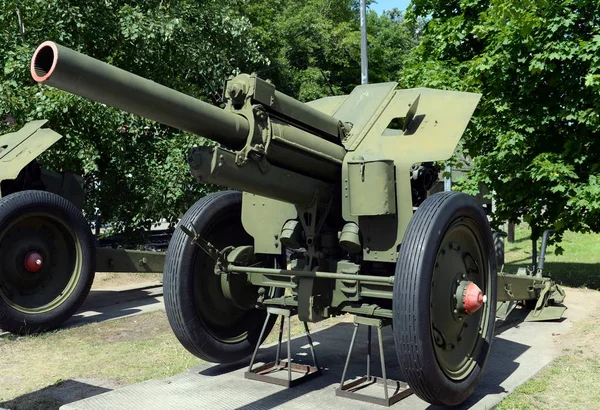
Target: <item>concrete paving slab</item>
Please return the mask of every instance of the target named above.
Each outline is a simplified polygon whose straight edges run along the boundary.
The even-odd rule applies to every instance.
[[[92,323],[123,318],[164,309],[164,304],[162,284],[158,283],[151,283],[144,286],[125,286],[112,289],[92,290],[82,306],[77,313],[64,323],[63,328],[67,328]]]
[[[61,328],[70,328],[92,323],[123,318],[164,309],[163,291],[161,282],[154,281],[145,284],[127,285],[117,287],[98,290],[91,290],[79,311],[64,323]],[[0,338],[8,336],[10,332],[4,332],[0,330]]]
[[[298,409],[315,408],[326,410],[343,408],[347,410],[374,409],[375,405],[335,396],[335,390],[339,384],[353,328],[352,323],[340,323],[313,334],[318,358],[323,374],[315,379],[290,389],[270,384],[245,379],[243,375],[249,362],[226,365],[205,364],[169,378],[161,380],[150,380],[62,406],[61,410],[85,410],[108,409],[147,410],[171,408],[182,409],[234,409],[238,410],[271,409]],[[519,321],[496,323],[496,334],[487,366],[475,392],[466,403],[458,408],[490,409],[506,395],[535,374],[560,354],[561,350],[555,339],[568,332],[574,319],[586,315],[584,311],[568,310],[564,320],[556,322],[541,322],[523,323]],[[363,376],[366,371],[366,328],[361,327],[348,373],[348,379]],[[391,328],[386,328],[383,333],[388,377],[392,379],[402,379],[396,359]],[[293,339],[292,346],[295,362],[310,364],[310,354],[304,336]],[[398,409],[436,409],[413,394],[392,407]],[[276,347],[272,345],[260,349],[258,360],[264,362],[274,360]],[[372,372],[375,376],[380,374],[378,350],[374,342]]]

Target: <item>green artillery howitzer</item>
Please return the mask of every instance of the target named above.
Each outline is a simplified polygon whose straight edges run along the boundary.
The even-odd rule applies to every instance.
[[[69,172],[61,173],[53,172],[42,168],[36,158],[63,137],[57,133],[43,126],[47,121],[31,121],[17,131],[0,136],[0,329],[19,334],[27,334],[50,330],[59,327],[77,311],[88,295],[96,272],[162,272],[164,261],[164,253],[105,248],[97,248],[90,227],[81,210],[85,201],[84,180],[79,176]]]
[[[183,216],[170,242],[164,269],[164,290],[167,315],[176,336],[188,350],[202,359],[223,364],[251,357],[273,325],[270,312],[292,310],[302,322],[315,322],[344,313],[392,324],[397,355],[404,378],[417,395],[432,404],[451,405],[465,401],[473,391],[490,353],[499,291],[491,230],[485,212],[473,197],[455,191],[424,195],[438,177],[434,163],[451,157],[479,101],[480,94],[426,89],[398,90],[396,82],[357,86],[349,95],[330,97],[304,104],[278,91],[272,83],[244,73],[226,81],[224,110],[56,44],[46,41],[34,52],[30,74],[38,81],[215,141],[218,145],[192,148],[188,159],[192,175],[201,183],[214,184],[233,189],[203,197]],[[528,299],[537,299],[540,289],[517,293]]]

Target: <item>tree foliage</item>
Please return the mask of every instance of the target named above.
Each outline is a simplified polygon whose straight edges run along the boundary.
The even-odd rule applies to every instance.
[[[359,0],[287,0],[256,0],[247,3],[243,10],[253,24],[255,37],[269,59],[269,63],[257,68],[259,76],[270,78],[279,89],[303,101],[308,101],[327,96],[348,93],[361,82]],[[367,21],[369,48],[369,82],[395,81],[411,50],[417,45],[419,28],[422,24],[421,19],[414,23],[406,21],[402,13],[395,9],[380,15],[372,11],[368,12]]]
[[[523,219],[533,227],[533,238],[538,238],[543,229],[554,228],[560,233],[567,229],[582,232],[600,232],[600,101],[600,4],[595,0],[534,0],[525,2],[514,0],[413,0],[410,10],[412,16],[429,16],[422,41],[403,77],[406,86],[427,86],[483,93],[482,100],[465,138],[465,150],[474,160],[469,178],[460,188],[469,192],[474,191],[479,181],[484,182],[496,195],[495,221]]]
[[[118,229],[142,227],[163,217],[173,222],[196,200],[211,188],[197,184],[190,176],[185,156],[191,146],[207,143],[203,139],[43,85],[34,84],[29,75],[29,62],[36,46],[48,39],[200,99],[219,105],[224,78],[239,72],[257,72],[261,77],[272,80],[279,89],[303,101],[348,92],[360,81],[360,38],[357,0],[182,0],[178,2],[115,0],[81,2],[74,0],[0,0],[0,120],[9,118],[0,125],[0,132],[7,132],[13,123],[18,128],[31,119],[49,119],[48,126],[62,134],[64,139],[40,158],[43,165],[55,170],[76,172],[85,176],[87,196],[86,214],[91,218],[97,212]],[[381,16],[371,12],[368,17],[372,81],[389,81],[396,79],[411,48],[416,45],[417,25],[407,23],[399,12],[394,11]]]
[[[46,86],[33,84],[29,72],[29,61],[37,45],[48,39],[203,100],[212,101],[222,87],[224,78],[249,66],[263,62],[264,58],[248,35],[251,28],[250,22],[236,11],[239,5],[234,1],[191,1],[165,2],[157,0],[138,2],[120,0],[83,2],[71,0],[18,1],[0,0],[0,64],[2,68],[0,118],[12,117],[18,127],[33,119],[48,119],[50,127],[63,135],[63,140],[41,158],[44,164],[58,171],[67,170],[85,175],[88,198],[86,210],[89,217],[99,209],[103,220],[117,225],[142,226],[161,217],[174,220],[207,189],[193,182],[184,159],[189,147],[204,142],[199,138]]]

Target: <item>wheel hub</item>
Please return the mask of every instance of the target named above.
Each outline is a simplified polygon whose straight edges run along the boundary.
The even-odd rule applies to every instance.
[[[2,281],[0,288],[0,297],[14,309],[29,314],[43,313],[51,310],[65,301],[71,293],[80,271],[79,249],[73,233],[70,228],[63,220],[56,218],[51,214],[41,213],[25,213],[16,218],[0,235],[0,274]]]
[[[481,337],[487,326],[486,319],[489,309],[485,303],[486,299],[481,289],[485,289],[487,294],[485,264],[479,244],[479,238],[474,234],[475,230],[468,221],[458,220],[448,229],[438,251],[435,263],[431,286],[431,333],[437,359],[443,371],[450,379],[461,380],[469,374],[476,365],[475,358],[482,345]]]
[[[483,294],[482,290],[472,281],[461,281],[456,290],[457,309],[458,313],[470,315],[479,310],[487,300],[487,296]]]
[[[25,258],[25,268],[28,272],[32,273],[36,273],[42,269],[44,264],[43,257],[39,252],[33,251],[29,252]]]

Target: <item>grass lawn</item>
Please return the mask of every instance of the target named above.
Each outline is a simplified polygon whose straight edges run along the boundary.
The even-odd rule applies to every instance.
[[[600,337],[600,312],[592,312],[585,322],[577,323],[563,342],[563,355],[554,361],[534,377],[519,387],[499,404],[497,410],[528,409],[600,409],[600,346],[597,342]],[[565,254],[556,257],[553,246],[548,248],[544,274],[550,276],[556,281],[570,287],[585,287],[596,290],[600,289],[600,235],[565,233],[562,245]],[[515,244],[506,243],[506,272],[514,272],[516,267],[531,263],[531,242],[528,237],[529,231],[519,226],[515,234]],[[565,304],[569,303],[569,294],[568,289]]]
[[[161,378],[176,374],[201,362],[186,351],[176,339],[171,330],[164,313],[161,311],[118,320],[91,324],[76,328],[61,330],[37,336],[23,337],[8,336],[0,339],[0,407],[17,408],[28,408],[25,402],[1,403],[68,379],[108,379],[126,383],[138,382],[152,378]]]
[[[36,336],[19,337],[11,336],[0,338],[0,406],[14,410],[45,410],[56,409],[65,403],[64,393],[60,389],[62,384],[82,380],[95,385],[106,385],[113,388],[150,379],[162,379],[179,373],[204,362],[186,351],[173,334],[163,310],[117,320],[91,324],[75,328],[60,330]],[[292,336],[303,334],[304,328],[297,318],[292,318]],[[309,325],[312,330],[327,327],[341,320],[337,318]],[[265,343],[277,342],[277,323]],[[85,388],[80,398],[85,398]],[[350,320],[348,315],[341,319]],[[86,385],[78,381],[82,388]]]
[[[563,255],[558,256],[554,254],[555,246],[548,246],[544,271],[545,276],[549,276],[558,282],[570,287],[584,287],[600,291],[600,234],[578,234],[566,232],[560,245],[565,249]],[[531,265],[532,251],[532,244],[529,238],[530,230],[518,225],[515,232],[515,243],[505,242],[505,272],[515,272],[518,266]],[[540,239],[537,245],[539,254]]]

